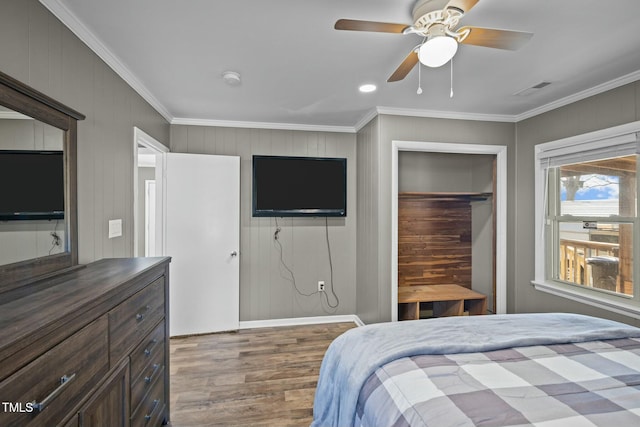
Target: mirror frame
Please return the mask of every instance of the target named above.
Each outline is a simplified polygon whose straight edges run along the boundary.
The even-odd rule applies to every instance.
[[[64,134],[63,147],[65,198],[65,246],[67,250],[63,253],[45,256],[0,266],[0,293],[8,291],[42,278],[47,277],[78,265],[77,187],[77,121],[84,120],[85,116],[40,92],[5,74],[0,71],[0,104],[11,109],[62,130]]]

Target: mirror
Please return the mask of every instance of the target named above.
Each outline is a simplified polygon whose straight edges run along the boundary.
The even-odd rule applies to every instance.
[[[27,166],[17,167],[9,176],[15,175],[15,179],[3,180],[3,186],[8,185],[20,186],[20,190],[31,194],[40,193],[37,199],[26,197],[18,197],[17,205],[23,198],[29,205],[33,200],[43,201],[44,208],[39,206],[28,213],[22,211],[20,215],[4,212],[14,210],[10,201],[3,204],[0,214],[0,293],[15,289],[36,279],[46,277],[77,265],[76,137],[77,120],[83,120],[84,116],[41,93],[0,72],[0,157],[0,162],[5,161],[4,171],[10,165],[24,161]],[[32,181],[34,186],[28,187],[27,181]],[[7,191],[3,202],[10,198]],[[28,169],[24,177],[17,177]],[[44,203],[48,198],[54,199],[49,203]],[[42,172],[41,177],[35,177],[38,172]]]
[[[0,182],[6,183],[0,199],[0,265],[4,265],[69,251],[65,244],[64,210],[61,214],[59,209],[64,200],[63,165],[63,153],[64,131],[4,107],[0,107]],[[37,203],[28,196],[43,198],[43,203]]]

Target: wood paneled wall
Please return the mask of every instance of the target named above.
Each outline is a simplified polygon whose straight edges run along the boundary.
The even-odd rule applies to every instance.
[[[370,323],[379,321],[380,304],[385,300],[384,295],[390,293],[388,288],[371,286],[380,281],[378,235],[382,230],[378,226],[379,184],[378,180],[380,155],[380,147],[375,143],[378,139],[379,125],[379,118],[375,118],[360,130],[357,135],[357,156],[358,160],[357,181],[357,204],[358,209],[357,228],[357,288],[356,313],[363,322]]]
[[[453,284],[471,288],[472,258],[471,205],[468,200],[452,198],[436,199],[413,194],[409,195],[400,193],[398,203],[398,286]]]
[[[320,132],[201,126],[171,125],[171,152],[241,156],[240,198],[241,208],[240,253],[240,321],[248,321],[355,313],[356,251],[356,169],[356,134]],[[334,287],[340,301],[340,306],[334,309],[327,308],[325,296],[330,296],[332,306],[336,303],[330,292],[323,294],[317,293],[317,281],[322,280],[330,287],[331,274],[324,218],[284,218],[252,217],[252,158],[253,154],[330,157],[347,157],[347,218],[328,218],[328,230],[331,247]],[[304,296],[296,292],[289,273],[281,263],[279,246],[274,241],[276,222],[281,229],[278,240],[282,247],[282,259],[295,275],[296,286]]]

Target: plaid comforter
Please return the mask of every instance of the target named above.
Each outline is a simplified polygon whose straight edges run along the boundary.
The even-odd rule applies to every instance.
[[[365,383],[360,393],[356,409],[356,425],[373,427],[390,426],[540,426],[549,427],[588,426],[617,427],[640,426],[640,338],[627,338],[579,343],[518,347],[485,352],[439,355],[421,355],[397,359],[377,369]]]

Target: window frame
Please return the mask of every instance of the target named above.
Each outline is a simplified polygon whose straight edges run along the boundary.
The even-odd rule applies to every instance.
[[[552,258],[557,254],[549,245],[550,234],[548,230],[546,214],[547,205],[553,202],[548,191],[548,182],[547,167],[556,152],[561,156],[569,156],[583,152],[585,147],[590,148],[610,147],[614,150],[625,142],[628,146],[629,136],[635,136],[635,153],[639,155],[640,121],[618,126],[536,145],[534,150],[535,192],[535,275],[531,283],[537,290],[597,307],[621,314],[640,319],[640,262],[638,257],[640,253],[640,196],[636,197],[636,215],[633,225],[633,256],[635,261],[633,273],[634,283],[633,298],[627,295],[604,292],[588,287],[569,283],[551,278],[556,261]],[[640,179],[638,172],[640,165],[636,165],[636,180]],[[640,186],[636,185],[636,192],[640,192]],[[546,158],[547,164],[543,164]]]

